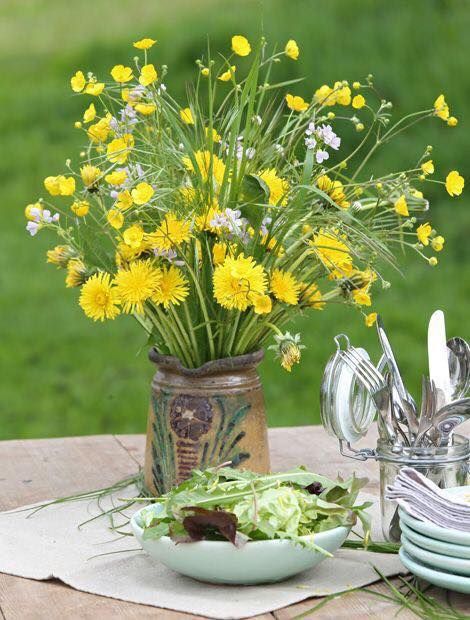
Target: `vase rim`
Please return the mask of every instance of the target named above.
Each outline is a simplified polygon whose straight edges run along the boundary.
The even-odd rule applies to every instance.
[[[236,356],[223,358],[209,361],[196,368],[186,368],[176,356],[165,355],[158,353],[154,346],[149,351],[149,359],[160,367],[176,371],[184,375],[194,377],[200,377],[225,372],[245,369],[249,367],[257,366],[261,362],[264,357],[264,350],[259,350],[254,352]]]

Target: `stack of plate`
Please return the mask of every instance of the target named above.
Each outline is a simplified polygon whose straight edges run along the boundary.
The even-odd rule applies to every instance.
[[[400,557],[405,567],[418,577],[424,579],[430,583],[447,589],[470,594],[470,533],[458,530],[445,528],[423,521],[418,520],[409,515],[406,511],[401,508],[399,509],[402,546],[400,550]],[[460,487],[446,490],[450,497],[458,497],[460,501],[469,501],[470,495],[470,487]]]

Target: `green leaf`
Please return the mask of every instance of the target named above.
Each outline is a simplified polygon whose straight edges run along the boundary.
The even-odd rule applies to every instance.
[[[249,174],[244,176],[241,186],[241,192],[240,196],[243,203],[240,209],[243,217],[247,219],[256,232],[259,230],[265,213],[264,206],[268,203],[270,191],[267,185],[259,176],[253,174]]]

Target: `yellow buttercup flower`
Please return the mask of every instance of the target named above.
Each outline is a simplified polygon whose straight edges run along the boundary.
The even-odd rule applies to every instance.
[[[309,242],[314,252],[327,269],[331,272],[345,275],[351,272],[353,260],[346,242],[346,237],[334,229],[330,230],[326,229],[320,229],[314,236],[314,238]]]
[[[197,169],[205,183],[208,179],[209,172],[212,160],[212,174],[218,185],[221,185],[225,174],[225,164],[217,155],[213,154],[211,155],[210,151],[206,150],[199,150],[194,153]],[[195,169],[192,160],[188,157],[183,157],[183,163],[187,170],[194,173]]]
[[[322,105],[331,106],[335,105],[336,101],[335,95],[332,88],[325,84],[319,88],[315,91],[314,95],[314,99],[315,103]]]
[[[127,267],[118,271],[115,277],[116,292],[121,303],[124,312],[143,314],[144,308],[144,303],[153,297],[159,290],[162,277],[162,271],[152,265],[150,261],[136,260]]]
[[[128,228],[124,231],[123,236],[124,242],[132,248],[136,249],[141,248],[144,237],[144,232],[141,226],[137,224],[135,224]]]
[[[352,295],[354,302],[360,305],[366,306],[370,306],[372,302],[371,303],[371,298],[369,294],[366,290],[367,289],[356,289],[352,291]]]
[[[212,130],[212,141],[215,143],[220,143],[222,139],[220,135],[216,130],[214,127]],[[205,132],[207,139],[210,135],[210,128],[208,127],[205,128]]]
[[[334,94],[336,102],[341,105],[346,106],[350,105],[351,101],[351,89],[341,81],[337,81],[334,85]]]
[[[98,167],[88,164],[81,167],[80,172],[83,183],[88,188],[92,187],[95,183],[101,176],[101,171]]]
[[[79,304],[86,316],[93,319],[94,321],[108,319],[114,319],[120,312],[118,305],[118,299],[115,288],[111,283],[111,278],[109,274],[100,272],[90,277],[82,287],[79,300]]]
[[[142,67],[140,76],[139,77],[139,83],[143,86],[147,86],[155,82],[158,78],[158,74],[153,64],[147,64]]]
[[[194,120],[191,109],[188,107],[185,108],[180,110],[179,114],[181,119],[184,123],[190,125],[188,124],[194,125]]]
[[[156,105],[151,103],[139,103],[135,105],[135,110],[140,113],[144,115],[150,115],[154,113],[156,109]]]
[[[83,118],[83,122],[87,123],[91,122],[96,116],[96,109],[93,103],[91,103],[88,108],[84,111]]]
[[[67,275],[65,281],[67,288],[74,288],[78,287],[82,285],[86,282],[87,278],[87,271],[85,266],[82,260],[74,258],[68,261],[67,266]]]
[[[36,215],[37,213],[42,214],[43,209],[43,205],[39,202],[35,202],[37,203],[32,203],[27,205],[25,208],[24,213],[27,220],[33,221],[36,219]]]
[[[86,83],[86,79],[83,72],[81,71],[77,71],[72,77],[70,81],[71,87],[73,91],[78,93],[82,91],[85,87]]]
[[[71,209],[74,214],[78,217],[83,217],[87,215],[89,211],[90,207],[90,203],[84,200],[78,200],[80,201],[76,201],[71,205]]]
[[[347,199],[344,191],[344,187],[341,181],[336,180],[332,180],[328,175],[321,175],[316,182],[317,187],[328,195],[331,199],[334,202],[342,209],[347,209],[350,207],[350,203]]]
[[[45,188],[51,195],[56,196],[60,195],[65,196],[73,195],[75,191],[75,179],[72,177],[66,177],[62,175],[52,176],[48,177],[44,180],[44,184]]]
[[[445,100],[445,96],[442,94],[437,97],[434,103],[434,115],[435,115],[445,121],[449,119],[450,114],[448,105]]]
[[[285,98],[288,108],[296,112],[303,112],[308,109],[309,105],[303,98],[299,96],[295,96],[291,94],[286,94]]]
[[[44,179],[44,185],[45,189],[49,192],[49,194],[53,196],[57,196],[60,195],[60,188],[59,177],[57,176],[49,176]]]
[[[279,205],[284,207],[287,203],[287,196],[289,189],[289,185],[288,181],[277,175],[276,169],[272,168],[260,172],[259,176],[269,188],[269,204],[275,206]]]
[[[85,87],[84,93],[94,96],[99,96],[103,91],[105,87],[105,83],[93,82],[89,82]]]
[[[105,142],[107,139],[110,132],[110,118],[106,117],[99,120],[98,122],[93,124],[88,127],[87,134],[90,140],[95,143],[98,142]]]
[[[124,216],[122,212],[118,209],[110,209],[107,214],[107,220],[110,225],[115,229],[119,229],[123,226],[124,222]]]
[[[458,171],[454,170],[449,173],[446,178],[445,185],[446,189],[450,196],[456,196],[461,195],[464,187],[464,178],[460,175]]]
[[[376,322],[377,318],[377,314],[376,312],[372,312],[365,316],[364,322],[367,327],[372,327]]]
[[[427,160],[429,161],[424,162],[421,165],[421,169],[424,174],[427,175],[433,174],[435,169],[434,170],[434,165],[432,160]]]
[[[215,268],[213,276],[214,296],[216,300],[222,307],[244,311],[255,301],[256,297],[265,293],[267,285],[266,279],[266,275],[262,266],[257,264],[251,256],[245,257],[242,253],[236,258],[227,256],[223,264]]]
[[[131,194],[133,202],[137,205],[142,205],[148,203],[154,194],[154,190],[152,186],[145,182],[141,182],[132,190]]]
[[[438,235],[432,239],[431,244],[432,248],[437,252],[443,251],[445,240],[443,236]]]
[[[366,102],[365,98],[361,95],[360,94],[353,97],[352,102],[352,107],[356,109],[360,109],[364,107],[366,103]]]
[[[275,297],[279,300],[291,305],[296,305],[298,302],[300,290],[300,285],[295,278],[290,272],[279,270],[281,269],[275,269],[271,275],[270,284],[270,288]]]
[[[432,228],[430,224],[428,223],[424,223],[419,226],[416,231],[416,232],[419,242],[425,246],[429,245],[429,238],[432,232]]]
[[[108,160],[114,163],[122,164],[125,163],[134,145],[134,137],[130,134],[126,134],[121,138],[117,138],[113,140],[108,144],[107,149],[107,156]]]
[[[395,201],[394,206],[394,208],[396,213],[405,217],[408,217],[409,215],[408,207],[406,199],[404,195],[402,195]]]
[[[178,305],[185,300],[189,293],[188,281],[180,269],[174,266],[167,267],[163,267],[161,273],[161,278],[159,287],[153,295],[151,300],[160,305],[161,303],[166,309],[171,305]]]
[[[299,48],[295,40],[291,39],[286,43],[284,51],[286,55],[290,58],[296,61],[299,57]]]
[[[191,225],[189,221],[181,220],[173,213],[167,213],[165,217],[156,231],[147,235],[146,238],[147,243],[150,247],[161,250],[169,250],[179,246],[183,243],[188,242],[191,237],[190,227]]]
[[[157,41],[150,38],[144,38],[140,40],[133,43],[133,46],[138,49],[142,50],[146,50],[151,48]]]
[[[220,81],[227,82],[231,80],[236,70],[236,66],[233,65],[227,70],[221,74],[218,78]]]
[[[132,68],[121,64],[119,65],[115,65],[110,72],[111,75],[114,80],[119,83],[125,83],[133,79],[133,73]]]
[[[253,309],[256,314],[267,314],[271,312],[272,308],[272,301],[269,295],[259,295],[255,297],[253,303]]]
[[[238,55],[244,57],[250,54],[251,50],[250,44],[246,37],[239,35],[234,35],[231,40],[231,47],[233,52]]]
[[[127,174],[125,170],[116,170],[105,176],[105,181],[110,184],[112,185],[116,185],[118,186],[123,184],[127,177]]]
[[[130,191],[126,189],[121,192],[117,195],[116,208],[120,209],[121,211],[125,211],[133,205],[133,199]]]

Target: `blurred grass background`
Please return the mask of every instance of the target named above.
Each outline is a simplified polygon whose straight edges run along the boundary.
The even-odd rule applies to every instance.
[[[66,158],[77,156],[81,138],[72,125],[81,115],[85,99],[71,97],[69,77],[78,67],[106,75],[112,65],[128,61],[133,55],[132,41],[147,35],[159,40],[151,58],[169,66],[168,87],[182,99],[195,69],[194,60],[204,51],[208,34],[214,49],[228,49],[231,35],[239,33],[254,39],[261,29],[272,43],[295,38],[301,47],[301,60],[284,64],[284,70],[308,79],[295,90],[309,96],[316,86],[339,79],[358,80],[371,72],[382,95],[394,102],[396,114],[429,107],[440,92],[445,92],[453,113],[461,120],[454,130],[435,118],[393,143],[376,165],[405,169],[428,144],[434,145],[433,157],[440,179],[452,168],[469,178],[469,111],[470,3],[465,0],[288,0],[251,1],[177,0],[170,2],[87,0],[71,3],[60,0],[2,0],[0,7],[0,134],[1,138],[0,183],[2,218],[0,228],[0,363],[0,439],[82,434],[144,432],[151,366],[147,360],[143,334],[130,318],[97,325],[86,319],[76,302],[77,292],[64,289],[62,273],[45,264],[44,253],[55,242],[45,234],[31,240],[24,229],[23,207],[43,193],[42,178],[61,171]],[[446,238],[446,250],[439,255],[440,263],[434,270],[412,255],[404,261],[405,278],[389,272],[392,288],[376,295],[374,308],[383,315],[404,374],[415,392],[426,369],[426,328],[429,315],[437,306],[447,310],[448,334],[469,337],[469,215],[467,195],[451,200],[440,186],[430,184],[424,188],[432,204],[432,223]],[[375,330],[366,329],[359,314],[340,307],[317,313],[295,326],[307,344],[302,363],[290,375],[282,371],[269,352],[262,368],[270,426],[314,423],[319,421],[318,394],[322,368],[333,349],[332,336],[343,331],[378,357]]]

